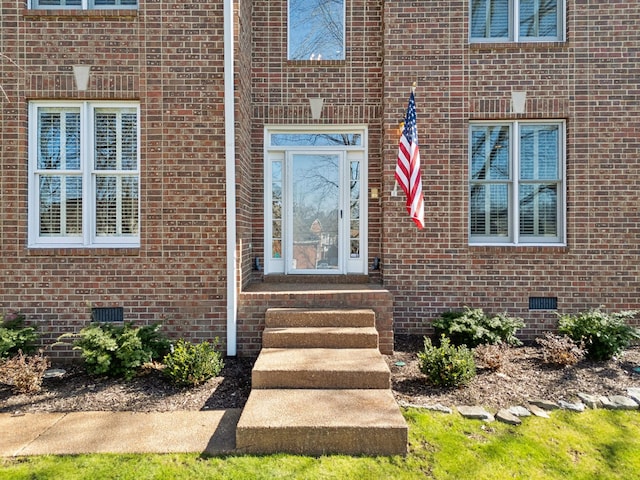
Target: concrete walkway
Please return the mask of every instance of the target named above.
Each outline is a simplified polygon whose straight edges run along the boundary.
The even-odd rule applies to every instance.
[[[28,413],[23,415],[0,414],[0,456],[7,457],[29,455],[101,453],[199,453],[217,455],[235,451],[235,433],[241,409],[230,410],[158,412],[145,413],[121,412]]]

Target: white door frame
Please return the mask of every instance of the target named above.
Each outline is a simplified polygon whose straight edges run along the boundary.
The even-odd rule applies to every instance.
[[[341,126],[296,125],[292,126],[266,126],[264,130],[265,147],[264,156],[264,274],[308,274],[325,275],[348,274],[367,274],[367,131],[366,126],[345,125]],[[290,193],[291,181],[290,174],[291,156],[296,153],[306,153],[313,154],[324,153],[340,155],[341,188],[340,207],[343,216],[339,223],[339,269],[316,269],[294,270],[290,264],[293,253],[286,247],[292,245]],[[351,175],[357,176],[357,189],[351,192]],[[340,144],[340,139],[348,139],[349,144]],[[314,144],[306,144],[311,138]]]

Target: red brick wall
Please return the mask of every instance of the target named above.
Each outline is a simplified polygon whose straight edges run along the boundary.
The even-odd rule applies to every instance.
[[[77,329],[89,322],[89,306],[124,306],[125,319],[140,324],[162,321],[170,335],[205,340],[218,336],[225,340],[226,310],[226,219],[223,111],[223,2],[188,3],[142,2],[138,11],[81,12],[61,11],[28,11],[16,2],[2,0],[1,51],[20,67],[4,59],[0,63],[2,84],[10,101],[1,97],[1,142],[0,260],[3,266],[0,281],[0,309],[22,309],[50,340],[71,329]],[[27,249],[27,107],[29,99],[136,99],[141,106],[141,247],[132,249]],[[74,87],[73,64],[93,65],[88,91],[79,93]]]
[[[640,179],[637,136],[640,124],[637,52],[640,36],[636,26],[640,13],[636,2],[619,3],[567,0],[567,43],[468,45],[468,1],[453,1],[414,2],[403,8],[392,1],[385,4],[385,62],[384,155],[385,163],[383,257],[385,286],[395,294],[395,332],[429,333],[429,321],[443,311],[467,305],[495,312],[505,311],[523,318],[528,323],[523,333],[530,338],[557,325],[554,313],[528,310],[528,296],[558,296],[558,311],[566,312],[601,306],[613,310],[640,308],[638,297],[638,186]],[[567,125],[567,247],[469,247],[467,233],[468,120],[538,118],[566,119]],[[391,198],[398,118],[402,118],[412,81],[419,83],[416,94],[426,207],[424,231],[417,231],[405,216],[402,198]],[[527,90],[526,116],[510,114],[511,90]]]

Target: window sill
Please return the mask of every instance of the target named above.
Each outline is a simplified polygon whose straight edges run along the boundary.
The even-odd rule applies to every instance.
[[[481,53],[487,53],[487,51],[527,50],[540,50],[544,49],[552,51],[557,50],[562,50],[568,48],[568,42],[564,41],[499,41],[495,42],[469,42],[469,48],[474,51],[478,51]]]
[[[75,18],[115,18],[130,19],[138,17],[138,8],[133,9],[91,9],[87,10],[77,9],[26,9],[22,11],[22,16],[26,18],[58,18],[62,17]]]

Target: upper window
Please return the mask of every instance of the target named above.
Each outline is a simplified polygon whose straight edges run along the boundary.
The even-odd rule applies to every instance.
[[[78,10],[105,9],[132,9],[137,8],[138,5],[137,0],[31,0],[31,8],[38,9],[74,9]]]
[[[345,56],[345,0],[288,0],[288,60],[343,60]]]
[[[67,246],[72,247],[101,246],[110,247],[139,246],[139,111],[137,104],[100,102],[32,102],[29,111],[30,151],[29,180],[29,244],[33,247]]]
[[[470,129],[470,173],[469,186],[470,244],[562,244],[564,240],[564,222],[565,216],[564,193],[565,189],[564,172],[564,123],[556,121],[526,122],[517,121],[500,123],[473,123]]]
[[[503,41],[527,42],[542,41],[564,41],[564,0],[471,0],[470,38],[472,42]]]

